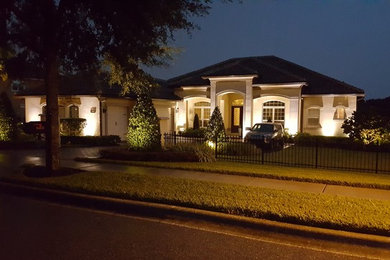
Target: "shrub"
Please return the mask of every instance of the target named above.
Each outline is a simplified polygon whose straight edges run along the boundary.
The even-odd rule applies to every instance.
[[[86,119],[82,118],[62,118],[64,119],[60,119],[60,134],[66,136],[79,136],[83,133],[82,132],[86,125]]]
[[[199,160],[195,154],[190,152],[170,151],[130,151],[126,149],[121,148],[119,149],[108,149],[100,150],[100,154],[102,158],[118,160],[139,161],[151,161],[172,162],[198,162]]]
[[[195,114],[194,118],[193,129],[195,130],[199,129],[199,124],[200,126],[199,122],[199,118],[198,114]]]
[[[129,148],[133,150],[144,151],[158,150],[161,149],[161,141],[160,126],[156,111],[153,105],[152,100],[149,95],[143,94],[137,97],[137,101],[130,115],[129,121],[129,125],[127,137]]]
[[[191,143],[180,143],[170,147],[169,148],[170,151],[181,152],[185,152],[195,154],[198,162],[215,162],[216,160],[214,155],[215,151],[205,144]]]
[[[205,137],[206,129],[202,128],[194,129],[196,128],[188,128],[190,129],[186,129],[182,134],[182,136],[187,137],[200,137],[204,138]]]
[[[16,123],[14,119],[13,119],[15,115],[14,115],[11,102],[10,101],[7,95],[3,92],[0,96],[0,141],[8,141],[12,139],[13,139],[15,132],[16,127]]]
[[[224,139],[226,136],[225,129],[222,116],[220,111],[218,107],[215,107],[215,108],[212,114],[207,127],[206,132],[205,138],[208,140],[215,142],[216,139],[218,141]]]
[[[116,145],[121,142],[120,141],[120,137],[115,135],[112,135],[108,136],[61,136],[61,144],[72,144],[76,145],[95,146],[105,146]]]
[[[237,156],[248,156],[253,155],[255,151],[262,151],[254,145],[249,143],[224,142],[222,142],[218,144],[218,154],[224,155]]]

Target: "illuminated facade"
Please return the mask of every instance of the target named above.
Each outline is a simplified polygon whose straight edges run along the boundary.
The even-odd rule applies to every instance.
[[[274,56],[265,56],[231,59],[208,67],[176,77],[167,81],[166,85],[175,90],[175,94],[182,99],[176,103],[176,130],[180,131],[191,127],[196,113],[204,125],[210,116],[205,114],[208,110],[211,114],[216,105],[220,108],[226,129],[229,134],[245,135],[247,128],[261,122],[277,122],[282,123],[287,131],[291,134],[302,132],[314,135],[337,136],[343,136],[341,126],[344,120],[351,115],[356,109],[357,100],[364,97],[364,91],[353,86],[310,70]]]
[[[247,128],[261,122],[280,122],[291,135],[302,131],[313,135],[338,136],[343,136],[341,126],[344,120],[351,115],[356,109],[357,100],[364,97],[364,91],[350,85],[274,56],[264,56],[232,59],[164,81],[159,82],[162,87],[152,97],[160,122],[161,132],[182,131],[193,127],[194,117],[198,115],[200,127],[206,127],[214,108],[218,106],[223,116],[224,124],[228,134],[237,135],[245,135]],[[98,88],[94,85],[88,85],[83,81],[77,80],[83,84],[68,82],[60,93],[59,103],[60,107],[59,116],[63,118],[75,116],[86,119],[86,126],[83,135],[118,135],[124,138],[127,132],[129,114],[134,104],[134,97],[120,95],[120,87],[113,89],[108,87]],[[19,94],[20,97],[25,99],[25,121],[40,121],[44,119],[46,101],[42,90]]]

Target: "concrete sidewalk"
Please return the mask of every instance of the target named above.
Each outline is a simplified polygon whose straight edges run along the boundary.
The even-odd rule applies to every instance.
[[[273,189],[328,194],[351,197],[373,199],[390,201],[390,190],[386,190],[366,188],[361,188],[346,186],[304,182],[271,179],[263,178],[221,174],[196,171],[179,170],[147,167],[132,166],[120,164],[84,162],[74,161],[73,157],[98,157],[99,146],[94,148],[70,148],[62,149],[61,158],[61,166],[68,167],[78,168],[90,171],[114,171],[176,177],[197,180],[241,185],[248,186],[269,188]],[[10,158],[1,160],[0,169],[0,175],[12,174],[22,163],[31,163],[44,165],[44,152],[40,150],[38,151],[0,151],[0,158]]]
[[[86,164],[81,166],[82,162],[70,162],[66,162],[68,166],[81,167],[86,170],[110,171],[129,172],[163,176],[167,176],[214,182],[232,184],[237,184],[246,186],[270,188],[273,189],[294,191],[307,192],[336,195],[351,197],[384,200],[390,201],[390,190],[364,188],[336,185],[331,185],[316,183],[282,180],[254,177],[232,175],[194,171],[181,170],[146,167],[133,166],[117,164],[103,163],[84,163]]]

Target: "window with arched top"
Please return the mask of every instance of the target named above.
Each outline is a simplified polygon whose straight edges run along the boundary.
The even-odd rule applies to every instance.
[[[270,101],[263,103],[263,122],[275,122],[280,123],[284,125],[285,117],[285,103],[284,103],[280,101]]]
[[[69,117],[72,118],[79,118],[79,107],[75,105],[71,105],[69,108]]]
[[[199,119],[199,126],[202,127],[207,127],[210,117],[210,102],[206,102],[205,101],[201,102],[196,102],[194,105],[194,115],[197,114]]]

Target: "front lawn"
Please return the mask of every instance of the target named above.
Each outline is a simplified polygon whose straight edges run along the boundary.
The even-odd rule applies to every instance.
[[[148,162],[124,161],[104,159],[98,159],[80,158],[77,160],[92,162],[120,163],[130,165],[165,168],[211,172],[234,175],[238,175],[269,178],[276,179],[302,181],[328,184],[343,185],[359,187],[377,188],[384,189],[390,189],[390,174],[381,174],[357,172],[352,172],[332,170],[306,168],[288,167],[269,165],[264,165],[244,163],[235,162],[219,161],[211,163],[189,162]]]
[[[20,175],[9,177],[14,181],[71,191],[129,199],[155,202],[204,209],[232,214],[314,226],[362,232],[385,235],[390,237],[390,202],[342,197],[323,194],[284,191],[228,184],[224,184],[161,176],[155,176],[118,172],[83,172],[75,175],[58,177],[38,178],[30,178]]]

